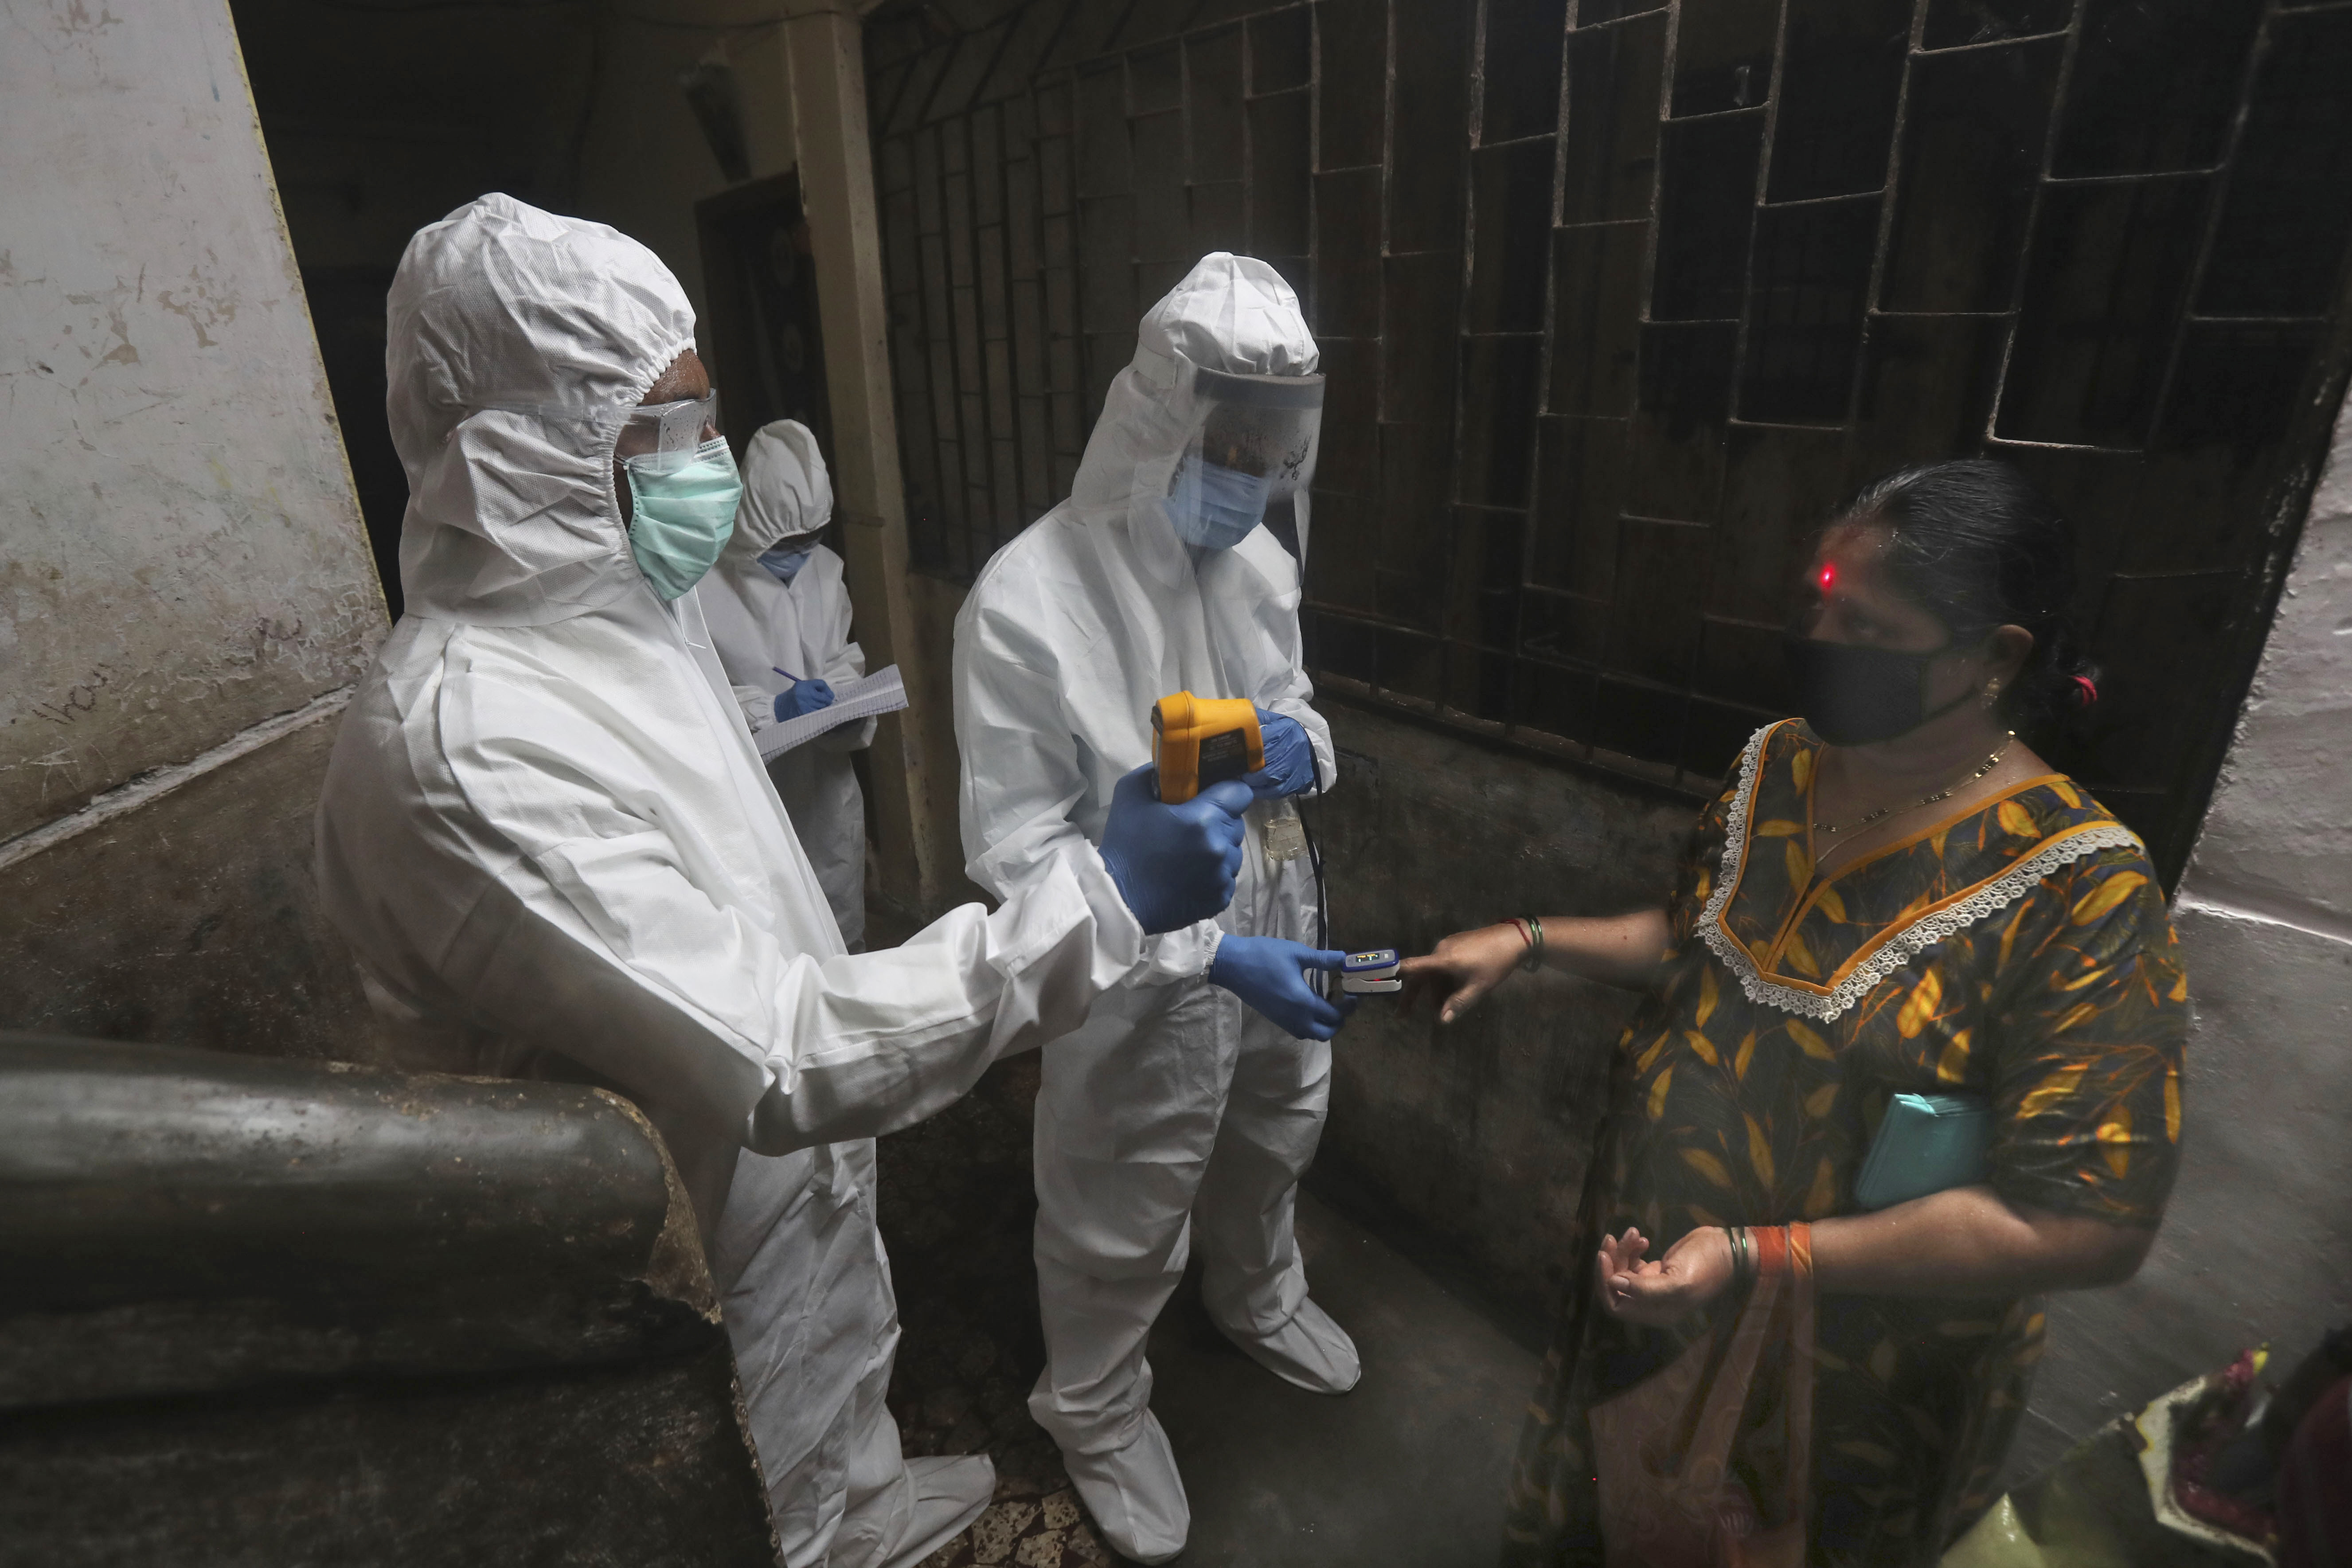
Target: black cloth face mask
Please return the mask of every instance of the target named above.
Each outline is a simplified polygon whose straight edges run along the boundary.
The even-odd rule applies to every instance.
[[[1783,658],[1796,694],[1798,711],[1823,742],[1845,747],[1895,739],[1958,707],[1975,694],[1968,689],[1931,711],[1925,709],[1924,688],[1928,664],[1950,648],[1950,644],[1921,654],[1808,638],[1790,631],[1782,638]]]

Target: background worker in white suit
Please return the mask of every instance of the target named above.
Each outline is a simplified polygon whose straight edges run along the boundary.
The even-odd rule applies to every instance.
[[[1148,1331],[1186,1268],[1190,1220],[1204,1249],[1203,1298],[1219,1327],[1254,1359],[1299,1387],[1337,1394],[1360,1373],[1349,1337],[1311,1301],[1292,1233],[1296,1184],[1315,1152],[1328,1105],[1330,1037],[1344,1014],[1310,989],[1302,970],[1336,968],[1345,956],[1300,945],[1319,939],[1311,868],[1291,797],[1335,783],[1334,752],[1299,661],[1300,560],[1263,524],[1271,509],[1290,521],[1302,555],[1323,388],[1316,348],[1289,287],[1261,260],[1212,253],[1142,320],[1134,362],[1116,379],[1087,446],[1071,497],[1000,551],[977,581],[957,620],[955,658],[963,840],[972,879],[1002,893],[1062,857],[1089,853],[1119,775],[1150,757],[1153,702],[1177,690],[1257,704],[1266,750],[1236,899],[1221,916],[1153,940],[1147,973],[1097,1003],[1089,1023],[1045,1053],[1035,1131],[1036,1257],[1048,1364],[1029,1401],[1033,1415],[1056,1438],[1079,1493],[1114,1548],[1145,1563],[1172,1557],[1187,1541],[1190,1510],[1166,1436],[1149,1409]]]
[[[1066,855],[1020,885],[992,915],[976,903],[951,911],[897,950],[851,955],[758,757],[689,591],[724,548],[740,494],[680,286],[651,251],[614,231],[490,195],[417,233],[404,252],[387,301],[390,426],[411,485],[400,558],[408,606],[343,715],[318,809],[316,865],[323,909],[352,947],[372,1001],[416,1058],[499,1076],[587,1076],[622,1087],[661,1131],[695,1205],[786,1562],[793,1568],[902,1568],[930,1553],[987,1506],[994,1480],[986,1458],[904,1460],[884,1399],[898,1336],[897,1309],[874,1214],[873,1137],[930,1115],[965,1093],[991,1062],[1079,1023],[1097,996],[1143,970],[1148,932],[1181,928],[1231,900],[1249,790],[1236,781],[1193,806],[1160,804],[1145,773],[1122,782],[1099,855]]]
[[[865,654],[849,637],[852,611],[840,556],[817,540],[833,515],[833,489],[813,431],[793,420],[767,424],[747,442],[742,465],[743,493],[730,539],[718,563],[695,588],[720,661],[732,685],[759,691],[748,710],[755,733],[768,723],[831,706],[837,683],[866,674]],[[877,721],[869,717],[840,725],[770,760],[766,766],[851,952],[862,950],[865,927],[865,802],[850,754],[872,744]]]

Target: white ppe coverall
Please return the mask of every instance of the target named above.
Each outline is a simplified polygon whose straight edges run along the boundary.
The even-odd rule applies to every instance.
[[[713,570],[694,590],[710,631],[713,647],[732,685],[772,698],[803,678],[837,684],[866,673],[865,652],[849,637],[852,612],[840,556],[817,544],[788,583],[780,581],[757,560],[761,552],[823,529],[831,519],[833,498],[828,475],[812,432],[795,421],[778,420],[763,427],[747,443],[742,467],[743,498],[729,545]],[[854,951],[862,944],[865,928],[866,808],[850,754],[872,743],[877,721],[872,717],[845,723],[770,760],[766,768],[830,904],[845,942]]]
[[[1262,525],[1230,550],[1191,551],[1177,538],[1164,503],[1179,462],[1198,446],[1204,413],[1192,391],[1194,366],[1255,376],[1311,374],[1318,355],[1289,288],[1263,262],[1213,253],[1143,319],[1134,362],[1113,382],[1070,497],[999,551],[977,580],[957,620],[954,660],[962,837],[972,880],[1003,894],[1057,861],[1088,857],[1120,774],[1150,759],[1152,704],[1171,692],[1251,700],[1305,726],[1323,785],[1337,777],[1328,724],[1311,707],[1299,642],[1300,563]],[[1253,806],[1236,898],[1219,919],[1147,939],[1148,973],[1097,1004],[1087,1025],[1045,1049],[1034,1131],[1035,1253],[1049,1363],[1029,1404],[1067,1454],[1108,1454],[1142,1439],[1151,1382],[1144,1340],[1188,1263],[1188,1215],[1198,1222],[1211,1313],[1236,1338],[1257,1339],[1285,1328],[1307,1298],[1291,1229],[1296,1184],[1315,1152],[1327,1108],[1330,1047],[1290,1036],[1205,979],[1222,932],[1318,942],[1308,858],[1268,861],[1264,830],[1287,802]],[[1294,503],[1303,553],[1307,496]]]
[[[874,1216],[872,1136],[930,1115],[964,1092],[992,1059],[1069,1026],[1139,966],[1142,933],[1100,862],[1064,856],[991,915],[977,904],[958,909],[897,950],[848,955],[686,598],[666,605],[635,565],[613,485],[617,422],[693,342],[693,313],[676,279],[649,250],[615,232],[491,195],[417,233],[388,298],[388,416],[411,488],[400,556],[407,606],[342,719],[318,813],[317,868],[324,909],[356,952],[373,1001],[442,1066],[512,1074],[555,1055],[629,1089],[665,1134],[697,1202],[786,1561],[794,1565],[894,1563],[938,1544],[944,1461],[904,1462],[883,1399],[898,1331],[895,1302]]]

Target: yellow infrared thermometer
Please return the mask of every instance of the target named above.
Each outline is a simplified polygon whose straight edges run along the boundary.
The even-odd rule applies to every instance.
[[[1160,798],[1170,805],[1191,801],[1204,788],[1264,768],[1263,741],[1255,704],[1247,700],[1201,699],[1184,690],[1159,700],[1152,709],[1152,757],[1158,774]]]

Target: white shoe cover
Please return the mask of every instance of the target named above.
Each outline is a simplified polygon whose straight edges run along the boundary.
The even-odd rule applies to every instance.
[[[1292,1384],[1316,1394],[1340,1394],[1350,1391],[1361,1378],[1360,1359],[1349,1335],[1310,1299],[1303,1301],[1290,1321],[1268,1336],[1249,1338],[1220,1323],[1220,1330],[1251,1358]]]
[[[905,1462],[915,1500],[901,1542],[894,1550],[884,1568],[913,1568],[970,1527],[992,1501],[996,1478],[992,1459],[982,1456],[911,1458]]]
[[[1182,1552],[1189,1535],[1190,1507],[1167,1436],[1154,1415],[1146,1410],[1136,1436],[1124,1447],[1097,1455],[1064,1451],[1065,1464],[1080,1498],[1107,1543],[1122,1556],[1142,1564],[1163,1563]]]

